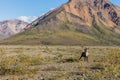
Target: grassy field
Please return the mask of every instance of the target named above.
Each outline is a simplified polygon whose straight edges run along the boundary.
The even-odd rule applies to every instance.
[[[24,46],[20,45],[18,46],[0,46],[0,80],[120,80],[120,47],[100,46],[87,46],[89,49],[90,56],[89,57],[89,62],[84,62],[83,58],[81,61],[78,60],[82,51],[85,47],[77,46]]]

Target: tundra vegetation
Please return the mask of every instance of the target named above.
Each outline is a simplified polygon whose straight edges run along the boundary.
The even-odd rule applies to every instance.
[[[0,46],[0,80],[119,80],[120,78],[120,47],[112,47],[108,46],[104,47],[98,46],[88,46],[90,55],[89,58],[89,62],[84,62],[84,59],[79,60],[80,55],[84,47],[78,46],[26,46],[20,45],[18,46]]]

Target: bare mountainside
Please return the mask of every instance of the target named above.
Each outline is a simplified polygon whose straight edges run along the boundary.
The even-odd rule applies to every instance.
[[[1,41],[1,44],[37,44],[56,45],[120,45],[120,9],[119,7],[114,5],[108,0],[69,0],[68,2],[57,8],[51,11],[40,17],[27,26],[23,32],[14,36],[3,41]]]
[[[22,31],[22,29],[23,29],[29,24],[20,20],[8,20],[0,22],[0,36],[1,34],[0,39],[4,39],[5,38],[13,35],[18,33]]]

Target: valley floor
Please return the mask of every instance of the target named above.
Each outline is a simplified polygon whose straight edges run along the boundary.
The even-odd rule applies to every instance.
[[[120,80],[120,47],[104,46],[85,46],[89,48],[89,54],[90,52],[89,58],[89,62],[85,62],[82,58],[82,60],[79,60],[81,53],[85,47],[77,46],[24,46],[20,45],[16,46],[7,46],[1,45],[0,48],[0,80]]]

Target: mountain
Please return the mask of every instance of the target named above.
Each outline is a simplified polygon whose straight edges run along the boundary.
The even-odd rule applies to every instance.
[[[5,40],[0,42],[0,44],[35,44],[54,45],[97,45],[120,45],[120,8],[111,3],[109,0],[69,0],[68,2],[53,10],[45,14],[34,21],[25,28],[23,32]]]
[[[118,13],[119,15],[120,13],[120,7],[119,6],[117,7]]]
[[[20,20],[14,19],[16,20],[8,20],[0,22],[0,39],[4,39],[5,38],[11,36],[20,32],[29,24],[25,22]]]

